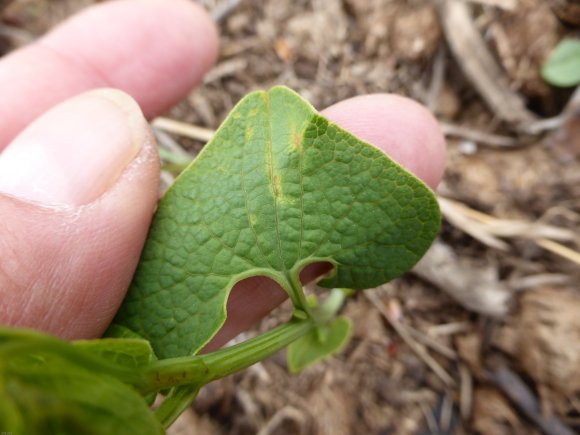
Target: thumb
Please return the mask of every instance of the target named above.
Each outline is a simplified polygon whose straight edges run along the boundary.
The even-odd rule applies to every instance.
[[[98,90],[81,95],[58,105],[26,128],[0,155],[0,323],[41,329],[65,338],[86,338],[99,336],[107,327],[122,301],[139,258],[158,196],[159,164],[151,131],[137,104],[127,94],[114,90]]]

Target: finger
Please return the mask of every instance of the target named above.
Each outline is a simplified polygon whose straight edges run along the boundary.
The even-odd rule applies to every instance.
[[[94,6],[67,21],[39,41],[0,60],[0,149],[8,144],[26,125],[55,104],[87,90],[103,87],[119,88],[130,94],[141,106],[146,116],[150,118],[166,110],[182,98],[214,63],[217,56],[217,32],[209,16],[195,2],[183,0],[120,0]]]
[[[134,272],[157,201],[159,164],[152,133],[138,106],[128,95],[112,90],[100,90],[76,97],[55,107],[26,128],[0,156],[0,287],[0,323],[40,329],[67,338],[89,338],[101,335],[118,309]]]
[[[353,98],[339,103],[323,111],[323,115],[360,138],[378,147],[433,188],[441,181],[445,164],[445,142],[436,120],[424,107],[409,99],[393,95],[371,95]],[[261,277],[255,277],[239,283],[233,289],[228,301],[228,318],[225,324],[205,350],[212,350],[220,347],[240,332],[247,329],[262,318],[287,298],[286,293],[271,280]],[[329,270],[329,265],[311,265],[301,273],[302,282],[309,282]]]
[[[357,97],[336,104],[323,111],[324,116],[360,138],[380,148],[393,159],[420,178],[434,190],[441,180],[445,168],[446,152],[445,141],[437,121],[426,108],[412,100],[401,96],[385,94],[377,94]]]

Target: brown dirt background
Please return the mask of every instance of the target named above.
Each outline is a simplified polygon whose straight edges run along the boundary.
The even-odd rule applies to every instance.
[[[175,434],[292,434],[315,435],[368,434],[561,434],[580,433],[580,266],[571,253],[558,254],[545,248],[533,232],[542,224],[567,234],[556,241],[574,251],[579,251],[580,194],[580,103],[569,109],[564,123],[541,133],[523,133],[516,123],[504,120],[488,104],[460,66],[466,61],[450,50],[442,24],[441,2],[425,0],[242,0],[221,18],[221,59],[202,84],[166,116],[214,130],[233,106],[247,92],[281,83],[294,88],[320,109],[354,95],[386,91],[409,96],[427,105],[446,126],[449,150],[446,176],[437,193],[498,220],[493,234],[504,242],[503,250],[482,239],[478,219],[468,221],[446,217],[439,240],[455,254],[433,269],[453,274],[485,272],[490,284],[484,289],[475,288],[465,279],[462,291],[475,293],[502,313],[495,316],[483,315],[477,305],[450,296],[450,289],[427,276],[409,275],[351,300],[343,312],[355,322],[353,341],[339,354],[293,377],[287,373],[284,355],[277,355],[239,374],[206,387],[190,411],[169,432]],[[528,109],[540,119],[559,115],[573,91],[553,88],[541,81],[538,71],[552,48],[564,35],[578,35],[578,24],[560,22],[549,6],[575,2],[531,0],[474,0],[468,3],[476,28],[503,74],[510,92],[525,100]],[[91,0],[0,0],[0,55],[38,36],[77,11],[99,1]],[[290,307],[284,306],[239,339],[247,338],[271,327],[287,315]],[[489,147],[488,133],[514,141],[517,146]],[[201,148],[202,142],[175,136],[182,146],[194,152]],[[206,1],[205,6],[215,11],[234,1]],[[426,362],[429,358],[450,377],[447,381]],[[537,224],[515,231],[514,220]],[[473,131],[485,134],[483,140],[469,137]],[[466,216],[458,207],[450,216]],[[464,128],[459,134],[448,126]],[[403,336],[411,334],[411,347]],[[492,298],[499,291],[501,302]],[[527,390],[516,389],[519,381]]]

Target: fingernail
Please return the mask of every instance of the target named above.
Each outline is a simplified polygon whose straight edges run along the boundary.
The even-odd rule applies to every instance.
[[[141,149],[148,126],[138,105],[132,98],[120,91],[109,89],[103,89],[86,93],[66,101],[52,109],[27,127],[0,155],[0,192],[24,199],[50,205],[80,205],[92,202],[109,189],[117,180],[129,163],[134,159]]]

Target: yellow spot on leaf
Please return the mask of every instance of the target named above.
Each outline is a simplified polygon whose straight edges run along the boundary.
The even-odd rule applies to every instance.
[[[254,130],[252,126],[248,126],[245,130],[245,140],[246,142],[250,140],[253,136],[254,132]]]
[[[275,176],[274,175],[272,184],[273,192],[275,197],[279,197],[281,194],[281,183],[280,178],[279,176]]]
[[[292,127],[292,132],[291,143],[292,149],[296,150],[299,153],[303,152],[302,151],[302,138],[301,134],[297,131],[294,125]]]

